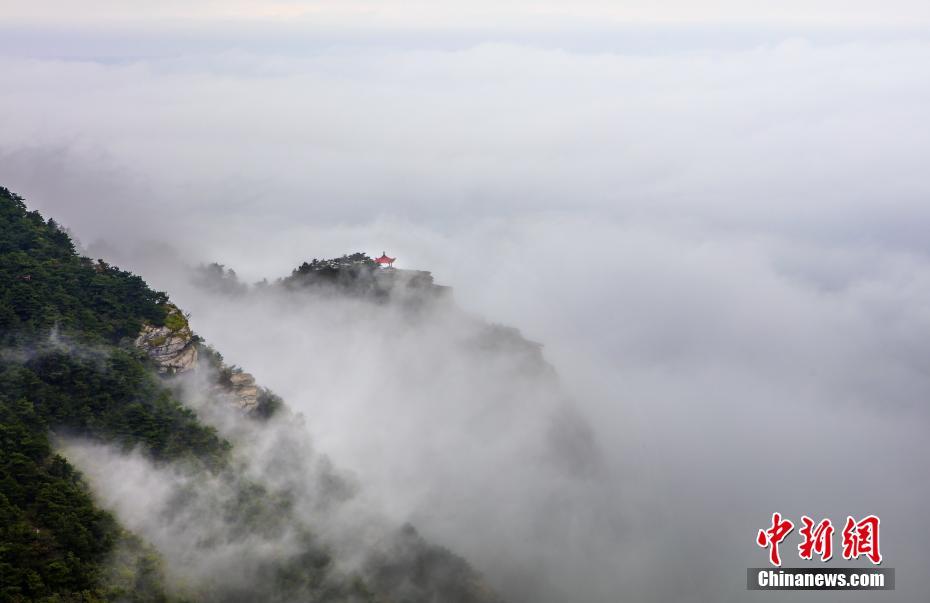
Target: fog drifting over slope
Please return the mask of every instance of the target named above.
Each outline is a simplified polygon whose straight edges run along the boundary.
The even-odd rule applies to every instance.
[[[506,587],[535,577],[502,575],[491,552],[524,544],[454,511],[498,509],[503,520],[539,483],[521,489],[511,450],[464,446],[474,429],[465,421],[441,421],[422,386],[472,392],[463,380],[432,371],[424,382],[379,383],[331,370],[333,382],[315,374],[334,360],[360,354],[368,372],[388,357],[391,370],[433,348],[377,320],[297,310],[272,314],[264,306],[217,301],[189,287],[179,265],[219,260],[251,279],[284,275],[302,260],[359,250],[400,256],[398,266],[431,270],[465,308],[542,341],[569,394],[592,426],[606,462],[603,483],[578,495],[592,502],[558,556],[576,601],[744,601],[764,598],[744,590],[744,569],[766,561],[752,539],[775,509],[793,518],[881,515],[886,564],[898,570],[899,588],[886,598],[913,601],[929,557],[917,535],[927,530],[926,444],[930,270],[926,247],[930,100],[930,42],[925,32],[664,31],[644,34],[572,31],[542,39],[455,31],[445,38],[368,31],[340,38],[293,34],[283,42],[260,29],[242,38],[213,31],[200,38],[168,29],[141,35],[141,57],[119,35],[45,32],[60,51],[36,58],[5,45],[0,67],[11,84],[0,99],[0,181],[70,229],[95,253],[140,272],[192,314],[194,329],[305,414],[319,448],[360,475],[398,517],[408,516]],[[428,504],[457,477],[479,495],[486,484],[514,480],[511,499],[440,507]],[[437,469],[428,449],[453,444],[468,470],[458,477]],[[500,423],[495,440],[506,443],[520,425]],[[524,518],[546,521],[546,507],[527,505]],[[765,593],[765,600],[804,600],[789,594]]]

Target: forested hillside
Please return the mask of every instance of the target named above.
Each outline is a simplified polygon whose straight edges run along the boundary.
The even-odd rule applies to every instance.
[[[288,490],[274,490],[243,474],[244,458],[233,459],[233,446],[182,403],[178,382],[158,375],[151,356],[135,344],[139,333],[181,318],[166,294],[151,290],[141,278],[103,262],[79,256],[69,235],[55,223],[28,209],[20,197],[0,187],[0,553],[0,601],[163,601],[185,599],[201,601],[497,601],[468,564],[444,549],[427,544],[412,528],[398,529],[377,548],[365,552],[364,563],[354,570],[338,570],[329,548],[295,509],[297,499]],[[172,509],[209,503],[205,512],[222,518],[222,532],[192,546],[208,548],[222,542],[246,546],[259,539],[272,544],[285,533],[291,546],[280,550],[273,546],[249,568],[247,582],[212,576],[209,587],[171,584],[162,571],[162,552],[120,526],[115,517],[97,506],[87,483],[67,460],[55,452],[59,437],[94,443],[144,458],[153,467],[182,467],[195,484],[213,479],[225,494],[216,503],[192,490],[178,490]],[[204,371],[223,387],[218,353],[203,345]],[[321,496],[339,500],[331,494],[343,488],[336,474],[326,472]],[[256,412],[255,430],[270,412]],[[198,337],[190,333],[191,344],[200,345]],[[176,512],[165,521],[182,521]],[[214,382],[205,395],[215,395]]]
[[[0,344],[0,559],[0,600],[105,600],[120,596],[159,600],[156,561],[148,554],[137,556],[138,567],[125,567],[121,576],[109,575],[103,570],[117,542],[130,542],[111,516],[95,507],[81,479],[67,461],[53,452],[49,433],[65,431],[128,446],[141,445],[155,458],[166,460],[188,455],[215,465],[222,463],[228,446],[213,430],[200,424],[192,412],[179,404],[149,370],[142,355],[131,347],[131,340],[146,321],[158,325],[164,321],[166,294],[150,290],[142,279],[101,262],[79,257],[70,238],[56,223],[26,209],[21,198],[0,187]],[[144,589],[133,580],[146,581]]]

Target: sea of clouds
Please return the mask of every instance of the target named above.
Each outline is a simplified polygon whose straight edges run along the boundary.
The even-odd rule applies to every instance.
[[[881,515],[886,565],[897,568],[900,600],[912,600],[928,556],[918,535],[927,530],[926,442],[930,307],[926,156],[930,153],[930,38],[917,30],[615,29],[524,35],[517,31],[347,32],[236,26],[186,29],[162,24],[126,31],[8,29],[0,61],[8,85],[0,99],[0,182],[69,227],[89,253],[138,271],[191,314],[194,329],[305,415],[313,444],[359,480],[392,518],[413,521],[425,535],[465,555],[503,594],[534,601],[551,583],[553,601],[708,601],[747,601],[762,597],[744,590],[744,569],[766,561],[754,538],[775,510],[793,518]],[[215,296],[192,285],[186,267],[216,260],[234,268],[246,282],[287,275],[301,261],[356,251],[397,256],[399,267],[432,270],[468,314],[517,327],[540,343],[603,459],[598,474],[564,482],[548,458],[528,459],[549,428],[519,380],[473,383],[449,340],[462,326],[446,317],[406,330],[376,309]],[[510,396],[506,413],[480,405]]]

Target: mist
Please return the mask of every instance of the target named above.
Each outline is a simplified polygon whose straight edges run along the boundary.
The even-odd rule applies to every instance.
[[[925,158],[930,150],[930,40],[923,29],[737,26],[588,29],[574,23],[553,33],[452,28],[446,35],[383,29],[336,34],[295,27],[276,39],[274,27],[218,26],[205,35],[164,24],[142,24],[137,48],[113,28],[29,31],[35,50],[4,43],[0,68],[13,85],[0,98],[0,181],[70,229],[89,254],[137,271],[187,312],[194,330],[304,416],[307,440],[356,483],[372,510],[462,554],[512,601],[803,601],[802,595],[746,592],[745,568],[766,562],[753,537],[776,510],[792,518],[881,515],[885,564],[898,571],[898,588],[880,598],[910,601],[922,593],[916,580],[930,560],[919,538],[930,526],[920,513],[930,500],[925,482],[930,274]],[[284,276],[305,259],[385,250],[404,268],[431,270],[438,283],[452,286],[455,304],[412,321],[396,308],[349,299],[298,297],[269,291],[229,297],[199,286],[190,269],[213,260],[235,269],[245,283]],[[549,370],[522,371],[522,352],[479,353],[467,344],[491,323],[507,324],[538,343]],[[90,481],[122,520],[137,502],[113,491],[105,472]],[[174,478],[113,454],[124,474],[169,484]],[[85,472],[113,452],[65,447]],[[842,600],[875,600],[875,594],[843,593]]]

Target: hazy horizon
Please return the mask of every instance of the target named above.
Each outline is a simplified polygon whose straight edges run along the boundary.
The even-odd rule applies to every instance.
[[[337,465],[365,477],[395,516],[415,518],[452,550],[459,549],[500,588],[547,574],[545,563],[520,575],[505,575],[491,553],[519,548],[491,521],[483,529],[429,505],[436,492],[452,492],[447,476],[429,463],[429,447],[410,434],[432,432],[439,420],[425,395],[456,381],[438,369],[420,381],[358,383],[344,393],[303,382],[302,362],[328,341],[335,358],[403,352],[425,365],[444,344],[433,337],[456,321],[429,323],[403,340],[377,322],[338,312],[332,321],[266,301],[222,301],[190,285],[187,268],[214,261],[234,269],[246,283],[285,276],[302,261],[360,251],[397,256],[397,267],[430,270],[469,315],[518,328],[542,348],[604,453],[606,478],[577,495],[592,511],[579,511],[564,563],[579,601],[805,601],[803,594],[746,592],[745,569],[767,561],[753,539],[775,510],[795,518],[881,515],[887,566],[898,571],[898,589],[882,599],[915,601],[928,557],[918,536],[930,526],[920,513],[930,497],[921,477],[930,451],[926,442],[930,309],[930,177],[930,4],[912,1],[581,3],[258,2],[129,4],[99,0],[85,5],[0,1],[0,68],[10,83],[0,97],[0,182],[70,230],[88,253],[137,272],[192,314],[192,328],[308,417],[308,431]],[[524,491],[504,481],[521,473],[507,462],[521,455],[520,438],[490,459],[471,449],[460,452],[466,487],[480,491],[486,479],[507,495],[497,522],[525,504],[527,521],[546,518],[546,506],[531,507],[529,493],[550,485],[537,473]],[[408,422],[383,435],[379,387]],[[465,420],[436,432],[461,448],[471,432]],[[361,446],[355,431],[384,438],[381,452]],[[824,600],[876,600],[867,593],[821,593]],[[487,431],[502,442],[521,421],[515,419]],[[413,474],[422,480],[423,496],[409,489]],[[486,393],[480,385],[458,385],[461,392]]]

